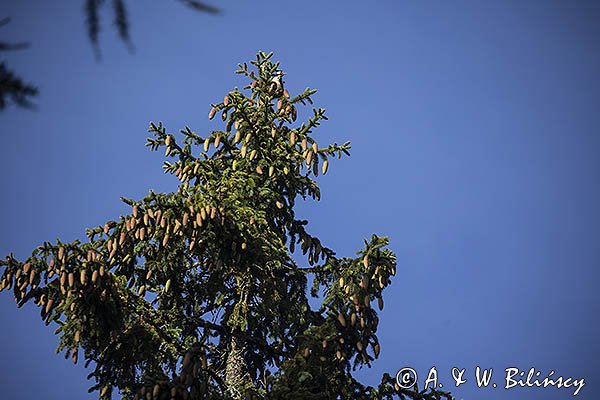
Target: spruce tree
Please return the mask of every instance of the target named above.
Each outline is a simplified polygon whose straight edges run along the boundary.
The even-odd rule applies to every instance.
[[[312,104],[313,88],[292,97],[282,84],[280,66],[271,60],[272,54],[259,53],[251,66],[240,64],[238,72],[250,83],[241,91],[236,88],[210,109],[209,118],[221,117],[223,127],[204,136],[186,127],[174,136],[160,123],[150,125],[148,147],[166,152],[165,171],[179,179],[178,190],[171,193],[149,193],[143,200],[121,199],[131,208],[128,214],[87,231],[88,241],[43,243],[23,263],[10,255],[0,262],[4,268],[0,289],[11,289],[19,307],[30,301],[35,302],[46,325],[54,323],[60,340],[57,350],[76,363],[80,359],[92,370],[89,376],[100,399],[116,398],[158,400],[179,399],[272,399],[276,400],[359,399],[451,399],[448,393],[401,389],[387,373],[377,387],[363,385],[352,376],[357,367],[370,366],[380,353],[377,308],[383,309],[383,292],[396,272],[396,256],[387,248],[388,238],[373,235],[355,257],[340,257],[307,230],[307,221],[295,217],[297,200],[321,197],[315,176],[326,173],[331,160],[349,154],[349,143],[321,146],[314,138],[314,131],[326,117],[324,109],[317,107],[303,123],[296,123],[298,106]],[[309,295],[322,303],[318,309],[310,306]]]

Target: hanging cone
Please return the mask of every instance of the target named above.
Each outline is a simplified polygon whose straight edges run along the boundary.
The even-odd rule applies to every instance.
[[[217,109],[213,107],[213,109],[212,107],[209,113],[209,120],[213,119],[216,113]]]

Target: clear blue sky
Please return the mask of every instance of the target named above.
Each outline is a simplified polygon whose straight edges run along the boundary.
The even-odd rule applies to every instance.
[[[600,3],[580,1],[464,1],[298,2],[254,1],[223,2],[224,15],[216,17],[195,13],[175,1],[129,2],[135,54],[130,54],[118,39],[107,12],[100,38],[103,60],[96,62],[85,34],[82,1],[3,1],[0,16],[11,16],[14,22],[0,30],[2,41],[32,41],[31,49],[5,54],[10,66],[40,87],[39,110],[34,112],[12,108],[0,114],[1,256],[12,251],[22,259],[45,240],[82,238],[84,231],[126,211],[118,196],[140,198],[150,190],[171,191],[177,182],[161,173],[162,155],[144,147],[149,121],[163,121],[172,133],[187,125],[200,132],[215,128],[206,118],[210,105],[242,81],[233,73],[238,63],[251,59],[258,50],[274,51],[287,73],[287,87],[294,93],[308,86],[317,88],[316,105],[327,109],[329,117],[317,137],[321,143],[352,141],[352,157],[333,164],[322,179],[322,202],[303,204],[301,214],[311,221],[309,227],[339,254],[351,256],[372,233],[390,236],[400,270],[387,295],[379,333],[383,353],[372,369],[359,372],[362,381],[375,385],[383,372],[412,366],[422,373],[435,364],[446,389],[450,386],[450,367],[467,368],[469,383],[452,390],[458,398],[495,400],[530,399],[559,400],[572,398],[573,389],[477,389],[471,377],[475,366],[495,368],[494,380],[503,385],[502,370],[512,366],[587,380],[578,398],[591,399],[600,397],[600,293],[597,288],[600,276],[600,112]],[[9,294],[0,294],[0,384],[3,398],[14,400],[95,398],[87,393],[87,371],[54,354],[57,340],[32,306],[17,310]]]

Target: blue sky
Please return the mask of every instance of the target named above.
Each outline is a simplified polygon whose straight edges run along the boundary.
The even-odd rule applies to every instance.
[[[177,182],[161,173],[162,153],[151,153],[144,145],[149,121],[162,121],[172,133],[187,125],[199,132],[215,128],[206,118],[210,105],[242,81],[234,73],[237,63],[251,60],[258,50],[273,51],[287,73],[286,84],[292,94],[310,86],[318,89],[314,104],[327,109],[329,118],[316,135],[320,143],[352,141],[352,156],[332,164],[329,173],[320,179],[323,201],[303,204],[300,211],[313,231],[341,255],[351,256],[372,233],[387,235],[398,257],[399,273],[387,293],[379,333],[383,351],[372,369],[358,372],[364,382],[376,385],[381,375],[411,365],[423,375],[435,364],[445,388],[466,399],[570,399],[573,389],[478,389],[472,379],[475,366],[494,368],[494,380],[502,387],[505,367],[536,368],[544,378],[552,370],[565,377],[585,378],[586,385],[576,398],[599,398],[600,296],[596,286],[600,276],[600,143],[598,106],[600,102],[600,6],[597,2],[535,1],[475,1],[285,2],[265,1],[221,3],[225,14],[215,17],[193,12],[174,1],[129,3],[135,53],[130,55],[112,27],[108,11],[100,37],[103,59],[97,63],[85,34],[82,1],[54,2],[25,0],[4,3],[0,17],[12,16],[12,23],[0,30],[2,41],[32,41],[31,49],[5,54],[10,66],[41,89],[36,112],[11,108],[0,114],[1,255],[13,252],[22,259],[45,240],[82,238],[85,230],[127,211],[118,196],[140,198],[150,190],[171,191]],[[9,294],[0,294],[0,385],[6,399],[95,398],[87,393],[86,370],[54,353],[57,343],[52,327],[45,327],[33,306],[17,310]],[[467,368],[468,384],[452,389],[451,367]]]

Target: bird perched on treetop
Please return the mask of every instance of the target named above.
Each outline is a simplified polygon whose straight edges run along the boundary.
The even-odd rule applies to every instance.
[[[276,71],[270,79],[269,84],[269,92],[274,95],[274,96],[279,97],[283,94],[284,89],[283,84],[284,86],[283,76],[286,74],[282,71]]]

